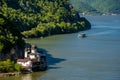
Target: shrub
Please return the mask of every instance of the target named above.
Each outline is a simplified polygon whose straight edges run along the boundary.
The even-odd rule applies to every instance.
[[[16,71],[20,71],[21,69],[21,65],[16,63],[14,66],[14,68]]]
[[[15,64],[12,60],[11,62],[10,59],[5,60],[7,61],[0,61],[0,72],[9,72],[20,71],[21,70],[21,66],[19,64]]]

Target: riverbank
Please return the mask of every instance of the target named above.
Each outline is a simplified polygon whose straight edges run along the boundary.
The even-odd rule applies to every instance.
[[[91,30],[84,31],[85,34],[87,34],[87,37],[82,39],[77,37],[78,33],[61,35],[58,35],[47,37],[43,39],[31,39],[27,41],[30,43],[35,44],[39,47],[46,49],[47,51],[51,56],[48,57],[49,61],[48,62],[48,69],[45,74],[41,75],[43,76],[38,75],[41,73],[38,73],[37,77],[32,75],[32,79],[37,80],[80,80],[90,80],[88,79],[95,80],[120,80],[119,73],[120,75],[120,53],[119,55],[120,49],[119,50],[120,44],[120,37],[118,37],[120,34],[120,23],[119,25],[120,20],[119,18],[120,16],[88,16],[87,19],[92,22],[93,25]],[[53,58],[50,57],[52,56]]]
[[[78,17],[78,21],[77,22],[77,18],[75,22],[63,22],[65,21],[58,23],[55,22],[51,23],[53,25],[48,25],[48,23],[44,24],[42,24],[36,27],[37,28],[32,28],[31,30],[23,31],[22,34],[24,38],[41,38],[53,35],[63,34],[67,34],[74,33],[87,30],[90,29],[91,29],[91,23],[84,17]]]
[[[8,73],[0,73],[0,78],[13,76],[18,76],[22,73],[18,72],[10,72]]]
[[[45,54],[43,50],[39,49],[37,46],[29,44],[26,44],[24,52],[24,58],[20,58],[12,59],[12,58],[2,61],[0,61],[0,77],[6,77],[15,76],[19,76],[21,74],[27,74],[33,72],[41,71],[45,71],[47,68],[46,54]],[[14,58],[14,55],[13,56]]]

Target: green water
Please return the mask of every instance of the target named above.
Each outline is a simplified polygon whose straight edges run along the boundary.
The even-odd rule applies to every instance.
[[[77,38],[78,34],[83,33],[83,32],[76,33],[72,34],[60,35],[53,36],[41,39],[35,39],[27,40],[29,43],[37,45],[38,47],[43,49],[46,51],[47,55],[48,66],[48,70],[44,72],[38,72],[30,74],[26,74],[16,77],[4,78],[0,78],[0,80],[120,80],[120,23],[120,16],[87,16],[87,18],[91,21],[92,25],[93,25],[91,30],[85,31],[84,32],[85,34],[86,32],[87,36],[86,38]]]

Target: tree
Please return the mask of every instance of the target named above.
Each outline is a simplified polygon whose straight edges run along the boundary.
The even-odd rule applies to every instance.
[[[8,53],[11,49],[13,47],[18,46],[22,48],[24,45],[24,40],[22,40],[22,36],[20,32],[16,26],[14,25],[7,19],[1,14],[0,15],[0,53]]]
[[[75,11],[74,7],[70,4],[69,0],[16,0],[18,1],[10,0],[9,1],[3,0],[2,3],[3,3],[0,7],[0,9],[3,15],[13,23],[17,26],[20,31],[24,36],[29,38],[30,37],[34,37],[47,36],[56,34],[71,33],[77,31],[83,30],[82,27],[88,27],[83,29],[85,29],[92,27],[86,23],[87,19],[85,22],[85,25],[78,24],[78,22],[81,22],[78,12]],[[14,6],[10,3],[15,3]],[[75,26],[71,26],[75,24],[77,25]],[[63,26],[61,26],[62,24]],[[63,24],[64,22],[64,25]]]

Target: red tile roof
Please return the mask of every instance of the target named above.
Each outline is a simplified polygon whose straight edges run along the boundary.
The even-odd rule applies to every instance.
[[[28,59],[17,59],[17,62],[28,62],[30,60]]]

